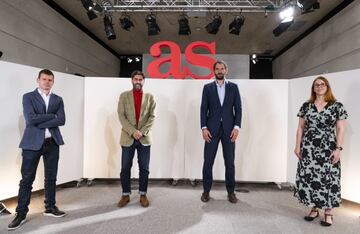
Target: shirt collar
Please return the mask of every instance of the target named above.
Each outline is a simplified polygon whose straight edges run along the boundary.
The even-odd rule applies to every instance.
[[[46,94],[39,88],[37,88],[38,91],[41,96],[46,96]],[[52,92],[50,89],[48,96],[49,96],[53,93]]]
[[[222,87],[222,85],[220,86],[217,81],[215,77],[215,83],[218,87]],[[228,81],[225,77],[224,79],[224,83],[225,85],[228,84]]]

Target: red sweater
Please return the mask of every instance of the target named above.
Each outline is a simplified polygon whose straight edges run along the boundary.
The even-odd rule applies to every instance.
[[[136,123],[138,128],[138,125],[140,114],[141,109],[142,95],[143,94],[142,90],[139,91],[133,90],[134,103],[135,107]]]

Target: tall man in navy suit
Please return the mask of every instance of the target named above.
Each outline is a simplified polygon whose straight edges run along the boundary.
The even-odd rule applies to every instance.
[[[28,206],[30,202],[32,186],[35,177],[38,164],[41,156],[43,156],[44,167],[45,171],[45,210],[43,214],[46,216],[59,217],[65,216],[65,212],[59,210],[55,205],[56,181],[58,168],[59,152],[59,146],[64,144],[62,136],[58,127],[65,124],[65,119],[64,104],[62,98],[51,92],[51,89],[54,83],[54,74],[49,70],[45,69],[40,71],[37,80],[38,88],[33,91],[23,95],[23,112],[26,123],[26,127],[20,145],[22,149],[22,163],[21,170],[22,178],[20,182],[20,186],[18,196],[18,204],[16,210],[16,215],[14,219],[8,226],[8,230],[14,230],[20,227],[26,220],[26,216],[28,212]]]
[[[201,198],[202,202],[208,202],[210,198],[210,194],[213,178],[212,170],[219,143],[221,140],[223,151],[223,155],[225,163],[225,177],[226,187],[228,194],[228,200],[232,203],[236,203],[238,200],[234,192],[235,186],[235,168],[234,164],[235,152],[235,142],[238,136],[241,125],[242,111],[240,93],[237,85],[225,79],[228,70],[226,63],[222,61],[218,61],[214,63],[213,68],[216,80],[215,81],[205,85],[203,89],[200,114],[201,116],[201,124],[203,139],[205,140],[204,153],[203,176],[203,192]]]

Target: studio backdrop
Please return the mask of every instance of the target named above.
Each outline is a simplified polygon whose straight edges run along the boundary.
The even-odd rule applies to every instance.
[[[287,182],[294,183],[297,160],[293,152],[295,140],[295,133],[298,121],[296,116],[301,104],[309,98],[311,83],[315,76],[289,80],[230,80],[239,86],[242,100],[242,126],[236,145],[236,180],[248,182]],[[66,111],[66,124],[61,129],[66,144],[61,147],[58,184],[82,178],[119,178],[121,161],[120,133],[121,127],[117,112],[117,106],[120,93],[132,88],[130,78],[79,77],[55,72],[54,92],[63,97]],[[204,141],[202,139],[200,123],[200,105],[203,86],[211,80],[183,80],[145,79],[144,91],[153,93],[156,101],[156,117],[152,133],[153,143],[151,149],[150,178],[201,179]],[[18,147],[25,125],[22,110],[22,95],[37,88],[36,78],[40,68],[26,66],[4,62],[0,62],[1,77],[0,82],[0,107],[3,113],[0,117],[0,147],[1,151],[0,172],[0,200],[17,195],[21,163],[21,151]],[[360,189],[356,178],[360,178],[360,154],[360,124],[358,120],[360,116],[357,100],[360,100],[360,78],[360,70],[344,72],[323,75],[329,78],[336,96],[345,106],[349,114],[348,126],[346,132],[344,150],[342,154],[342,192],[343,198],[360,203]],[[214,179],[223,181],[225,175],[222,148],[220,143],[214,167]],[[37,178],[34,184],[34,190],[43,189],[43,166],[41,162],[38,169]],[[132,178],[138,178],[138,169],[135,157],[132,172]]]

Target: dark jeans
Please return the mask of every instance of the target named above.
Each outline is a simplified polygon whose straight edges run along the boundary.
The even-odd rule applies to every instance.
[[[143,146],[138,140],[134,140],[134,143],[130,147],[126,147],[122,146],[122,155],[121,170],[120,177],[123,191],[123,195],[131,195],[131,169],[134,156],[136,149],[137,151],[139,170],[139,190],[140,194],[146,194],[148,185],[149,170],[150,154],[150,146]]]
[[[58,168],[59,152],[59,147],[52,138],[45,139],[42,147],[39,151],[27,150],[22,150],[22,163],[21,170],[22,178],[19,185],[18,204],[16,211],[19,214],[27,214],[31,196],[32,185],[35,178],[37,169],[39,162],[41,156],[43,156],[44,167],[45,171],[45,208],[50,208],[55,206],[56,181]]]
[[[224,134],[223,128],[221,126],[218,134],[213,134],[210,143],[205,142],[204,152],[203,175],[203,186],[204,192],[210,192],[212,186],[213,178],[213,174],[212,170],[218,147],[220,141],[221,141],[223,150],[223,155],[225,163],[225,178],[226,188],[228,193],[233,193],[235,188],[235,168],[234,164],[235,152],[235,142],[231,142],[230,134]]]

